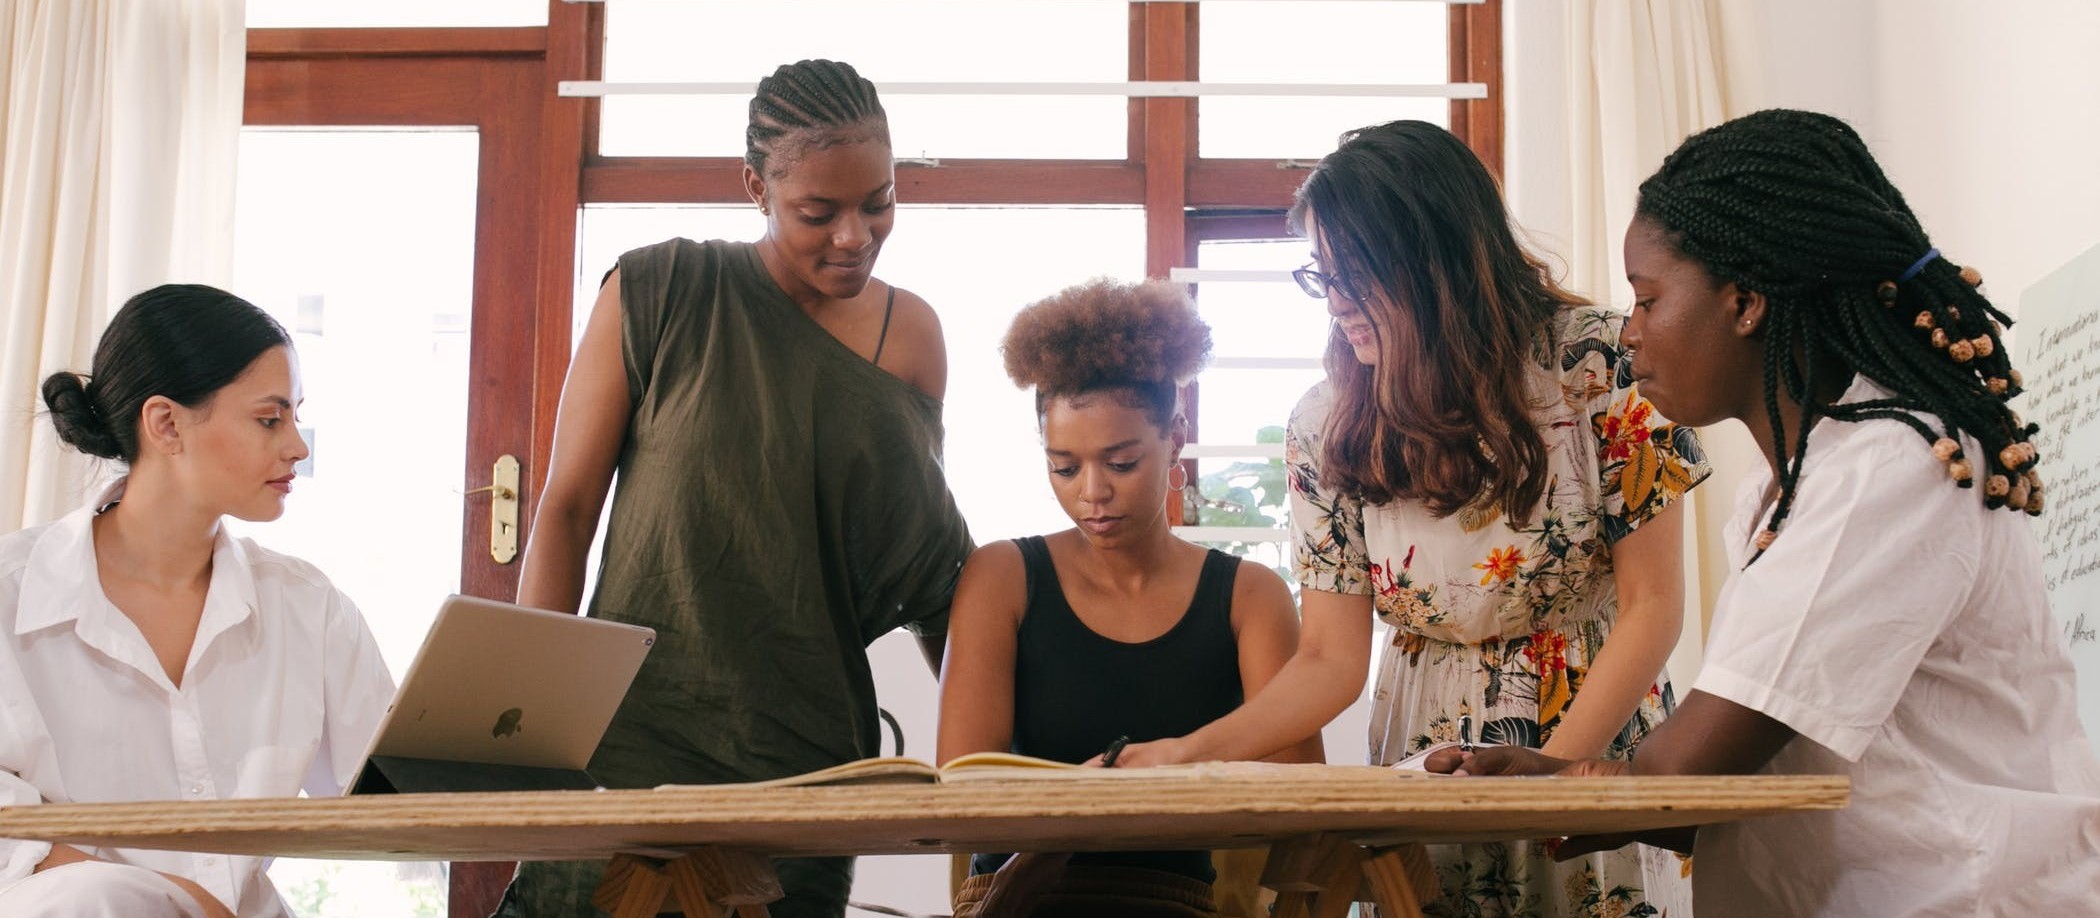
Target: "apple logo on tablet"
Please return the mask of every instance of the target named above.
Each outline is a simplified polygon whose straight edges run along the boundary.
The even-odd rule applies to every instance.
[[[501,713],[491,732],[493,737],[502,738],[511,736],[521,731],[522,708],[511,708]]]

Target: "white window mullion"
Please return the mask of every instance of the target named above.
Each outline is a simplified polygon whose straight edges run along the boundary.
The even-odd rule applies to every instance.
[[[1137,98],[1259,97],[1333,98],[1348,97],[1422,97],[1460,99],[1485,99],[1488,93],[1485,83],[1399,84],[1359,83],[1229,83],[1184,81],[1067,82],[879,82],[876,89],[884,95],[1063,96],[1121,96]],[[558,83],[558,96],[584,98],[647,95],[696,96],[719,95],[748,96],[756,92],[757,82],[569,80]]]

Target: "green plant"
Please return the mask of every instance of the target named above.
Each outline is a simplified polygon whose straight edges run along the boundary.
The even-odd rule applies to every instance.
[[[1194,523],[1204,526],[1277,528],[1287,524],[1287,476],[1283,461],[1279,457],[1262,461],[1240,461],[1199,477],[1192,499]],[[1277,570],[1288,582],[1292,582],[1284,546],[1274,542],[1220,542],[1211,544],[1234,555],[1256,558]],[[1282,444],[1285,438],[1285,428],[1272,425],[1259,429],[1256,438],[1258,444]]]
[[[283,896],[294,914],[306,918],[325,915],[334,894],[332,883],[334,871],[330,870],[314,875],[302,882],[298,883],[283,891]]]

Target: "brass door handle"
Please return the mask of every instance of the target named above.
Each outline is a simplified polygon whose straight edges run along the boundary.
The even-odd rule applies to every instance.
[[[498,457],[492,471],[492,484],[466,491],[463,496],[487,493],[492,494],[490,520],[490,554],[497,564],[510,564],[518,555],[518,538],[520,463],[514,455],[506,454]]]

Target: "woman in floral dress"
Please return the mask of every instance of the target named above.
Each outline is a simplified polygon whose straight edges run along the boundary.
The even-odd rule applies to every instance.
[[[1384,765],[1445,740],[1516,744],[1585,757],[1625,757],[1674,704],[1662,670],[1682,628],[1682,522],[1673,502],[1708,474],[1695,434],[1666,421],[1635,391],[1615,312],[1591,306],[1553,284],[1544,265],[1518,245],[1491,175],[1455,136],[1427,122],[1397,122],[1352,132],[1301,187],[1293,217],[1314,243],[1316,263],[1296,273],[1307,293],[1324,299],[1335,326],[1326,357],[1328,379],[1309,391],[1292,415],[1287,443],[1293,535],[1304,617],[1300,649],[1264,692],[1234,714],[1186,737],[1125,751],[1125,764],[1260,756],[1331,719],[1359,693],[1369,660],[1373,616],[1393,627],[1379,667],[1369,747],[1371,760]],[[1454,916],[1688,916],[1685,868],[1673,855],[1638,847],[1556,864],[1548,844],[1518,842],[1431,848],[1444,893],[1426,912]]]

